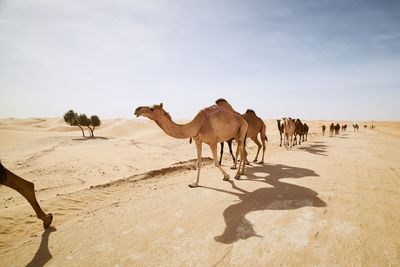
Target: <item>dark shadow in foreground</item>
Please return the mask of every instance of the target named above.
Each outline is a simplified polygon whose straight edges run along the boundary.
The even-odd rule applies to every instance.
[[[242,239],[246,239],[254,236],[261,237],[254,230],[252,224],[245,217],[249,212],[265,210],[293,210],[308,206],[319,207],[325,207],[326,203],[318,197],[318,192],[305,187],[284,182],[279,181],[279,179],[290,178],[315,177],[320,175],[309,169],[293,167],[280,164],[266,164],[264,165],[257,165],[246,168],[246,174],[248,178],[237,182],[229,181],[232,186],[232,191],[221,189],[201,186],[213,190],[234,195],[238,197],[240,201],[226,208],[223,213],[226,226],[224,232],[220,235],[213,238],[218,242],[226,244],[230,244]],[[265,183],[274,186],[260,188],[250,192],[238,187],[236,183],[248,182],[253,181]]]
[[[52,256],[49,250],[48,245],[49,236],[51,233],[56,231],[56,228],[50,226],[50,227],[45,230],[42,235],[42,238],[41,243],[34,257],[26,266],[26,267],[30,267],[43,266],[52,258]]]

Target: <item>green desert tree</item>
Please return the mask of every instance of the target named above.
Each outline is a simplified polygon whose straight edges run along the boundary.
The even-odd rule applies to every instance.
[[[79,125],[86,127],[89,129],[90,136],[93,136],[91,135],[91,131],[90,124],[91,126],[91,121],[87,116],[86,114],[79,114],[78,118],[77,119]]]
[[[87,128],[89,128],[91,132],[91,136],[94,137],[94,131],[96,127],[101,125],[101,122],[98,116],[96,115],[92,115],[90,118],[90,126],[92,126]]]
[[[83,129],[80,123],[79,122],[79,117],[77,113],[72,110],[70,110],[64,114],[64,121],[70,125],[71,126],[78,126],[82,132],[83,137],[85,137],[85,134]]]

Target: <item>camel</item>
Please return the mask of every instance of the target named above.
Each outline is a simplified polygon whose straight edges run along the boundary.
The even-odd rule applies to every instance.
[[[198,187],[202,162],[202,144],[203,142],[209,145],[213,155],[214,164],[222,173],[226,182],[230,177],[222,168],[219,164],[217,158],[217,143],[225,141],[234,138],[238,145],[236,153],[236,159],[240,151],[241,160],[235,178],[239,179],[241,174],[244,174],[245,164],[244,146],[248,124],[242,117],[227,111],[217,105],[214,105],[200,110],[193,120],[185,124],[177,124],[173,122],[171,117],[163,108],[163,103],[158,105],[148,106],[141,106],[136,109],[134,113],[137,117],[142,116],[154,121],[167,135],[181,139],[192,138],[195,140],[197,153],[197,176],[196,180],[193,184],[189,184],[190,188]]]
[[[353,131],[358,131],[359,127],[359,125],[357,124],[353,124]]]
[[[230,104],[224,99],[221,98],[216,101],[217,105],[224,109],[237,115],[241,116],[245,119],[248,124],[248,128],[247,132],[246,137],[251,139],[257,146],[258,148],[256,156],[253,162],[257,162],[259,153],[262,146],[263,150],[262,159],[260,162],[261,164],[264,163],[264,158],[266,147],[265,141],[268,141],[266,134],[266,128],[265,124],[262,119],[257,116],[254,110],[248,109],[244,114],[240,114],[234,110]],[[235,168],[236,161],[232,153],[232,139],[227,141],[234,163]],[[221,152],[220,159],[219,163],[221,164],[222,160],[223,150],[223,141],[221,144]],[[262,135],[261,136],[261,140],[262,144],[258,141],[258,134]],[[247,162],[247,157],[246,160]]]
[[[307,124],[305,122],[303,125],[304,129],[303,140],[302,140],[303,142],[307,141],[309,128]],[[305,141],[304,139],[305,136]]]
[[[34,184],[18,176],[3,166],[0,161],[0,184],[6,186],[15,190],[21,194],[30,204],[34,210],[36,214],[37,218],[42,219],[44,228],[48,228],[52,222],[53,218],[51,213],[47,214],[43,211],[37,201],[35,194],[34,188]]]
[[[347,124],[343,125],[341,127],[342,132],[345,132],[347,128]]]
[[[295,123],[294,119],[288,118],[283,118],[284,136],[284,144],[287,149],[290,146],[291,149],[293,145],[293,136],[295,132]]]
[[[334,123],[331,123],[329,131],[330,133],[330,137],[332,137],[334,133],[335,129],[335,127]]]
[[[282,146],[282,138],[284,134],[284,126],[285,125],[281,124],[281,120],[279,118],[277,121],[277,124],[280,136],[280,145],[278,146]]]
[[[335,127],[335,135],[338,135],[340,131],[341,128],[339,124],[337,123]]]
[[[295,130],[294,137],[293,146],[297,145],[297,135],[299,136],[299,140],[298,141],[299,145],[301,145],[302,139],[303,137],[304,139],[304,126],[300,119],[297,119],[295,122]]]
[[[322,125],[322,131],[323,137],[325,135],[326,127],[325,125]]]

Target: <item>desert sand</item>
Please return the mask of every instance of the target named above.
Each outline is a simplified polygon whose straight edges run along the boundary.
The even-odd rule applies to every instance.
[[[268,139],[265,164],[251,163],[241,180],[222,181],[221,173],[206,159],[200,180],[201,187],[191,189],[187,185],[195,180],[196,153],[194,144],[189,144],[189,140],[169,137],[151,121],[134,119],[103,120],[103,125],[95,131],[96,139],[82,139],[79,128],[67,126],[60,118],[49,119],[34,118],[30,119],[0,119],[0,158],[7,168],[26,179],[35,183],[37,197],[43,209],[54,214],[52,226],[45,231],[26,200],[13,190],[0,185],[0,266],[273,266],[400,266],[400,141],[400,122],[373,122],[375,129],[364,129],[362,125],[372,122],[356,122],[361,126],[359,132],[354,132],[350,121],[334,121],[350,125],[346,132],[333,137],[322,136],[321,124],[329,125],[329,121],[306,121],[310,127],[308,142],[289,150],[279,146],[279,136],[275,120],[266,121]],[[233,178],[235,171],[230,169],[231,159],[226,147],[222,166]],[[248,140],[249,161],[255,157],[256,146]],[[211,158],[210,148],[204,144],[203,157]]]

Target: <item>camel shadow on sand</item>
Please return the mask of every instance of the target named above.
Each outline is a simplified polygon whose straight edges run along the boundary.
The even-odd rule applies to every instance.
[[[262,237],[254,231],[252,223],[245,218],[246,214],[254,211],[271,210],[292,210],[304,207],[326,207],[326,203],[318,197],[318,192],[305,187],[280,181],[280,179],[289,178],[316,177],[320,176],[311,170],[279,164],[266,164],[262,165],[256,165],[246,168],[246,178],[239,181],[228,181],[232,186],[232,191],[221,189],[201,186],[205,188],[237,196],[240,201],[226,208],[223,213],[226,226],[224,231],[221,235],[214,237],[215,241],[226,244],[231,244],[241,239],[246,239],[252,237]],[[255,182],[266,183],[274,187],[263,187],[250,192],[243,189],[237,185],[245,182]]]
[[[42,239],[39,247],[34,257],[26,266],[27,267],[40,266],[44,266],[47,262],[51,260],[52,256],[52,254],[51,254],[48,246],[49,236],[51,233],[56,231],[56,228],[50,226],[49,228],[45,229],[45,230],[42,235]]]
[[[298,147],[297,149],[308,152],[312,154],[323,156],[327,156],[326,151],[328,147],[325,143],[324,145],[323,142],[316,142],[313,144],[311,144],[307,146]]]

